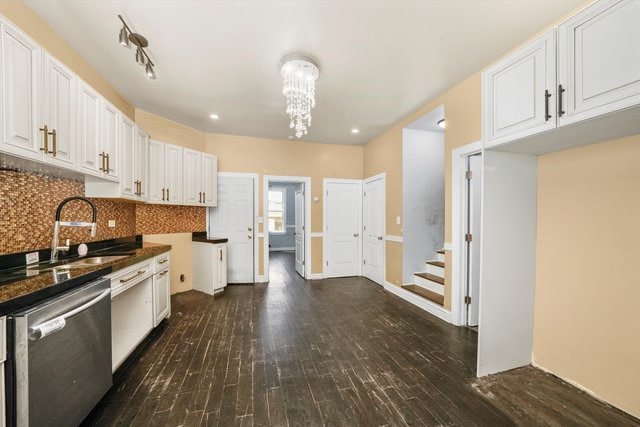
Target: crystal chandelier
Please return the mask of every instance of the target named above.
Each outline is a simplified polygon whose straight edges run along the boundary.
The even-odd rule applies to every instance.
[[[286,111],[290,117],[290,128],[295,130],[296,137],[300,138],[304,135],[308,134],[308,129],[311,125],[311,109],[315,107],[315,82],[319,76],[319,68],[315,61],[308,57],[297,55],[291,55],[284,58],[281,73],[284,82],[283,93],[286,97],[287,103]]]

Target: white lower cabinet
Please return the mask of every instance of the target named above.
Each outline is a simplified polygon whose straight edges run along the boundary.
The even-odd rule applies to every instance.
[[[153,281],[153,297],[154,319],[154,328],[164,319],[169,317],[171,313],[170,288],[170,259],[168,253],[156,257],[155,262]]]
[[[219,243],[197,242],[192,242],[193,256],[193,289],[212,295],[223,291],[227,284],[227,243]]]

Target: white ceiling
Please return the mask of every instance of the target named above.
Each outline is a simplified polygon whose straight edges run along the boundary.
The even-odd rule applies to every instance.
[[[303,139],[326,143],[363,144],[425,103],[483,67],[580,4],[584,0],[475,0],[377,1],[291,1],[59,0],[53,1],[25,0],[37,13],[124,96],[137,107],[209,132],[287,139],[290,134],[279,72],[281,58],[292,52],[305,52],[318,59],[321,72],[316,88],[316,106],[309,135]],[[118,45],[119,12],[132,28],[149,39],[148,53],[156,64],[157,81],[147,80],[143,68],[134,62],[134,52]],[[219,114],[219,121],[209,119],[210,112]],[[361,130],[356,136],[350,132],[355,126]]]

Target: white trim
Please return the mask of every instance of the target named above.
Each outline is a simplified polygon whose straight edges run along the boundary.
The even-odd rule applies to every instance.
[[[363,180],[353,179],[323,178],[323,186],[322,190],[323,202],[323,263],[323,269],[322,273],[324,277],[329,277],[327,266],[328,258],[328,239],[326,235],[327,227],[327,218],[328,216],[326,199],[327,193],[327,184],[333,183],[342,184],[360,184],[360,208],[359,229],[362,230],[362,215],[363,207],[362,196]],[[363,274],[362,262],[363,256],[363,242],[362,233],[361,231],[359,241],[360,251],[359,270],[357,276],[362,276]]]
[[[263,232],[258,232],[258,238],[260,239],[264,239],[265,233]]]
[[[295,247],[272,247],[268,249],[270,252],[279,251],[295,251]]]
[[[466,158],[473,154],[482,153],[482,141],[477,141],[452,150],[452,241],[450,250],[452,254],[451,277],[451,308],[453,323],[459,326],[466,324],[464,299],[465,295],[464,286],[464,277],[466,277],[466,251],[464,250],[465,220],[465,212],[463,212],[465,205],[466,189],[464,175],[466,168]]]
[[[452,243],[448,242],[444,242],[443,247],[444,250],[447,251],[452,251],[453,249]]]
[[[218,177],[243,178],[253,178],[254,204],[254,220],[253,224],[254,242],[254,274],[253,272],[254,282],[260,282],[260,277],[258,274],[259,268],[259,250],[258,241],[259,239],[255,238],[258,230],[259,199],[259,175],[255,173],[247,173],[225,172],[218,172]],[[213,208],[207,208],[207,232],[208,230],[208,223],[209,209],[215,209]]]
[[[305,248],[305,279],[310,279],[311,274],[312,254],[312,248],[310,234],[307,230],[311,228],[311,177],[297,176],[263,175],[263,185],[264,189],[263,198],[263,217],[268,219],[268,198],[269,184],[275,182],[283,182],[300,183],[304,184],[305,218],[305,230],[304,234]],[[263,268],[265,278],[268,283],[269,280],[269,256],[265,255],[269,252],[269,233],[263,233],[263,243],[264,247]],[[263,224],[263,226],[268,228],[268,224]]]
[[[310,275],[310,279],[308,280],[322,280],[324,279],[324,275],[321,273],[314,273]]]
[[[312,232],[311,234],[310,232],[310,237],[313,238],[322,238],[324,237],[324,233],[322,232]]]
[[[385,240],[389,242],[403,243],[403,236],[393,235],[385,235]]]
[[[449,323],[453,323],[452,313],[438,305],[426,299],[420,297],[415,294],[400,287],[385,281],[384,289],[392,293],[408,302]]]
[[[266,283],[267,281],[266,277],[263,275],[258,275],[256,279],[256,283]]]
[[[368,177],[363,180],[363,183],[367,183],[372,182],[377,180],[382,179],[386,181],[386,172],[383,172],[376,175]],[[386,186],[385,189],[386,191]]]
[[[284,226],[286,227],[284,228],[295,228],[295,224],[288,224]]]

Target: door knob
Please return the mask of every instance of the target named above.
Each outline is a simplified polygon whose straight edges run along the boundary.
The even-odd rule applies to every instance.
[[[377,239],[379,240],[383,240],[383,236],[378,236]]]
[[[248,231],[251,232],[252,230],[252,228],[250,227],[248,227]]]
[[[248,239],[252,239],[252,235],[248,235],[248,237],[247,235]]]
[[[359,237],[359,233],[356,233],[352,236],[355,238]]]

